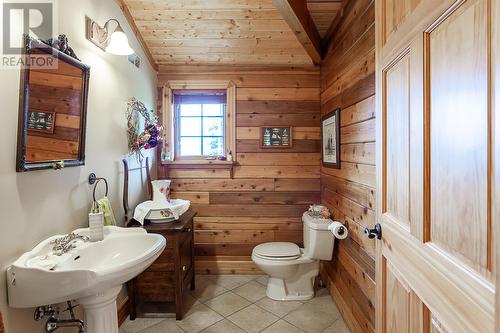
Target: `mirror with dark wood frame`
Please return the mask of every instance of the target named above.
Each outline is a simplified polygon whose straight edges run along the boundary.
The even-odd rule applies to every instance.
[[[38,40],[25,36],[23,63],[21,74],[17,157],[16,170],[19,172],[52,168],[58,169],[64,167],[84,165],[85,156],[85,143],[87,100],[90,68],[77,59],[70,56]]]

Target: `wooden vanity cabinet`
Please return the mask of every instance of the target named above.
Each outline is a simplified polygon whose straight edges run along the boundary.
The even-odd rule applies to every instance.
[[[194,260],[194,242],[193,219],[196,214],[193,210],[189,210],[179,218],[177,222],[160,224],[145,224],[144,227],[148,233],[155,233],[163,235],[167,240],[165,249],[155,262],[142,273],[128,283],[130,319],[134,320],[138,315],[162,316],[175,311],[176,319],[181,320],[183,316],[183,295],[189,288],[194,291],[195,285]]]

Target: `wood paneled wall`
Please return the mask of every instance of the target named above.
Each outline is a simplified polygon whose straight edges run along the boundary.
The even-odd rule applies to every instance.
[[[336,242],[334,258],[331,262],[322,262],[321,273],[346,322],[353,332],[374,332],[375,319],[374,305],[375,301],[375,242],[363,235],[364,227],[372,227],[375,223],[375,184],[376,180],[375,153],[375,47],[374,2],[370,0],[350,0],[346,5],[339,23],[328,47],[328,52],[321,69],[322,90],[321,94],[322,114],[341,108],[341,169],[321,168],[321,178],[322,202],[328,206],[333,213],[335,219],[343,222],[348,226],[350,234],[348,239]]]
[[[169,67],[160,67],[159,86],[165,85],[168,80],[232,80],[237,86],[237,102],[236,106],[237,128],[236,158],[239,164],[234,170],[234,179],[230,178],[229,170],[213,169],[171,169],[168,177],[173,180],[172,189],[175,197],[189,199],[198,213],[195,219],[195,235],[196,269],[198,273],[216,274],[221,273],[254,273],[259,272],[251,259],[251,252],[254,246],[263,242],[278,241],[302,242],[302,227],[301,216],[310,204],[320,202],[320,77],[318,69],[282,68],[272,70],[268,68],[208,67],[199,66]],[[293,149],[261,149],[259,143],[259,129],[260,125],[294,125]],[[166,177],[165,166],[159,166],[159,177]]]

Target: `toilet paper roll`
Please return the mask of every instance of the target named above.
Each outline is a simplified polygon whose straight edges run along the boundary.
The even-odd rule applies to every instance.
[[[348,233],[348,231],[346,227],[341,223],[337,221],[333,221],[328,227],[328,231],[329,229],[334,235],[337,239],[344,239],[347,237]]]

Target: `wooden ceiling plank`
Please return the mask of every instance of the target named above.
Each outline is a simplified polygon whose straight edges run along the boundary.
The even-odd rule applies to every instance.
[[[342,19],[343,17],[345,6],[348,4],[349,0],[342,0],[341,3],[341,7],[338,13],[335,18],[330,25],[323,37],[322,44],[322,51],[326,53],[326,47],[329,45],[332,38],[338,25]]]
[[[332,12],[336,12],[340,10],[342,5],[340,2],[308,2],[307,5],[308,10],[313,14],[313,12],[321,12],[325,13]]]
[[[307,55],[298,58],[292,55],[286,57],[282,55],[278,57],[267,55],[229,54],[193,55],[185,55],[178,54],[171,56],[162,56],[164,55],[157,56],[157,60],[158,64],[197,64],[202,63],[208,65],[214,64],[219,65],[241,65],[242,62],[246,65],[259,65],[264,63],[268,66],[274,66],[287,64],[290,66],[294,65],[305,66],[309,64],[310,60]]]
[[[286,21],[296,36],[300,43],[301,43],[315,65],[320,64],[322,59],[321,52],[321,39],[310,14],[307,8],[307,3],[303,0],[273,0],[273,3]]]
[[[164,75],[171,73],[174,74],[188,74],[190,73],[199,75],[201,74],[208,75],[215,74],[220,75],[229,74],[233,75],[234,74],[242,75],[246,74],[259,75],[274,75],[278,72],[283,75],[291,74],[292,75],[302,74],[306,75],[313,74],[319,74],[319,68],[310,66],[278,66],[271,68],[262,64],[250,66],[248,65],[243,66],[239,65],[237,66],[231,65],[231,66],[222,64],[222,65],[172,65],[167,64],[165,65],[160,65],[160,73]]]
[[[139,29],[150,30],[157,29],[168,30],[191,29],[216,30],[222,30],[226,31],[229,30],[246,29],[254,31],[288,31],[289,27],[282,19],[278,20],[240,20],[228,19],[218,20],[214,19],[210,20],[175,20],[153,21],[137,20],[134,21]]]
[[[236,19],[234,20],[243,19],[265,19],[267,20],[282,19],[281,14],[274,8],[272,9],[231,9],[209,10],[205,9],[199,10],[154,10],[150,9],[132,10],[130,11],[136,21],[147,20],[203,20]]]
[[[127,4],[131,10],[144,9],[177,10],[175,9],[208,9],[212,10],[227,9],[273,9],[274,7],[271,0],[217,0],[213,1],[195,0],[185,0],[181,1],[177,0],[127,0]]]
[[[235,39],[207,38],[203,39],[161,39],[153,37],[151,38],[144,38],[151,50],[156,47],[170,48],[171,47],[201,47],[238,48],[252,48],[259,49],[259,48],[272,50],[282,48],[296,48],[295,44],[291,46],[289,40],[279,40],[257,39],[254,38],[244,39],[245,38]],[[297,47],[302,48],[301,44],[297,43]]]
[[[226,31],[209,31],[198,29],[191,30],[143,30],[142,35],[146,38],[150,38],[154,37],[162,39],[168,39],[172,38],[177,39],[203,39],[207,38],[212,39],[212,38],[231,39],[256,39],[279,40],[286,40],[291,41],[296,40],[294,34],[290,31],[280,32],[252,31],[248,30]]]
[[[269,49],[265,48],[256,48],[251,46],[249,47],[171,47],[167,48],[163,47],[151,47],[151,52],[154,56],[159,55],[188,55],[192,54],[194,55],[215,53],[218,54],[244,54],[261,55],[269,53]],[[288,48],[286,47],[284,48],[275,48],[272,50],[273,54],[278,55],[295,55],[301,51],[301,49]]]
[[[158,71],[158,66],[149,49],[147,44],[144,40],[142,35],[140,31],[136,25],[132,15],[129,10],[124,0],[116,0],[127,21],[128,22],[144,52],[150,64],[154,70]]]

